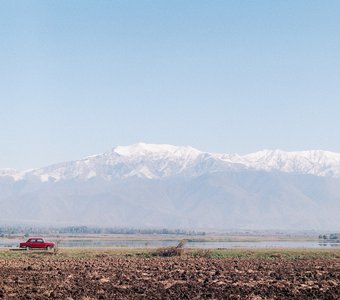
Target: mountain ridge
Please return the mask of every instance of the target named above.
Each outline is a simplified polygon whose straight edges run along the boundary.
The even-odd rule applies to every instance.
[[[152,179],[178,175],[191,176],[198,176],[208,172],[214,172],[224,170],[249,169],[267,171],[280,171],[290,173],[306,174],[318,176],[340,177],[340,153],[320,150],[293,151],[273,150],[263,150],[244,155],[203,152],[190,146],[175,146],[167,144],[154,144],[139,143],[128,146],[118,146],[107,152],[89,156],[79,160],[57,163],[45,167],[23,171],[18,171],[14,169],[0,169],[0,177],[10,177],[17,181],[35,177],[44,182],[51,180],[55,181],[73,179],[87,180],[99,176],[108,180],[115,178],[123,178],[134,176]]]

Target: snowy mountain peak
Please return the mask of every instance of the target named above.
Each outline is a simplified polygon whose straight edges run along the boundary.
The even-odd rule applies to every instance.
[[[120,155],[129,157],[136,156],[158,155],[169,156],[183,156],[183,155],[187,156],[189,155],[193,157],[197,157],[202,152],[189,146],[185,147],[174,146],[167,144],[154,144],[139,143],[128,146],[118,146],[112,151]]]

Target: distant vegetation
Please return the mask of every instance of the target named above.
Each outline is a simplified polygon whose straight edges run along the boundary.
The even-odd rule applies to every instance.
[[[42,235],[47,234],[126,234],[152,234],[175,235],[196,235],[203,236],[207,233],[201,231],[197,231],[177,229],[148,229],[126,228],[104,228],[98,227],[78,226],[56,227],[43,227],[21,226],[2,226],[0,229],[0,237],[4,237],[13,234],[21,234],[27,236],[34,234]]]
[[[320,233],[319,238],[321,240],[323,240],[330,241],[328,240],[340,242],[340,234],[336,233],[332,233],[328,235],[321,235]]]

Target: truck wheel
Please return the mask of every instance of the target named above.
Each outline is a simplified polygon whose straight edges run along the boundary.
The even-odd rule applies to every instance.
[[[52,248],[49,246],[45,248],[47,249],[46,250],[48,251]]]

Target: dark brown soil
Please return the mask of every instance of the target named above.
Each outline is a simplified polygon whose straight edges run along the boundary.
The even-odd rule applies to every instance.
[[[177,257],[173,258],[143,258],[100,256],[85,259],[63,257],[59,258],[52,257],[36,258],[0,259],[0,299],[176,299],[340,299],[340,259],[286,259],[278,258],[274,259],[194,258]]]

